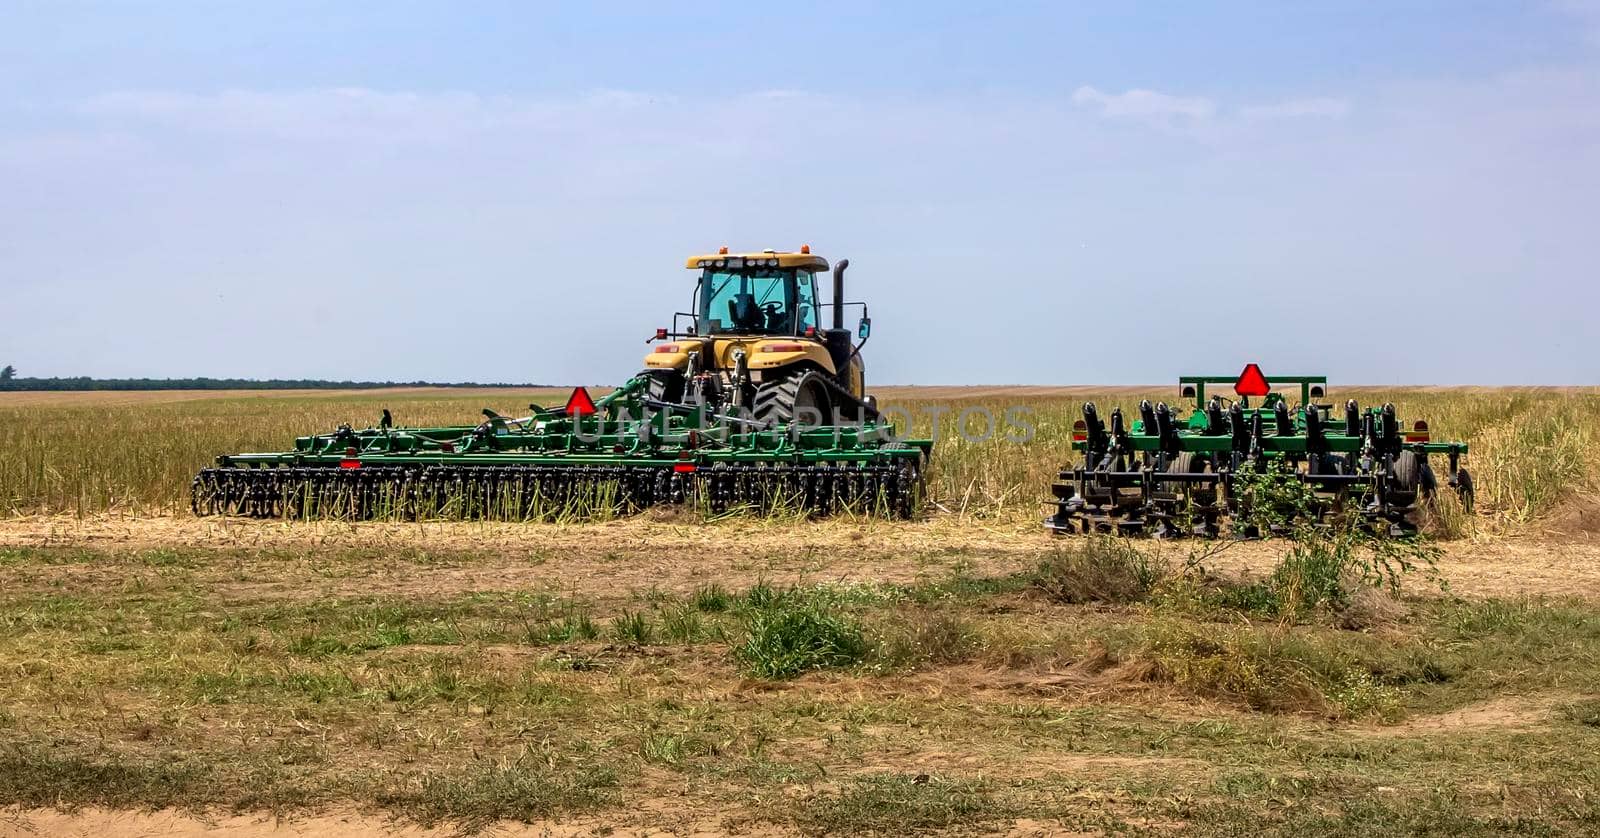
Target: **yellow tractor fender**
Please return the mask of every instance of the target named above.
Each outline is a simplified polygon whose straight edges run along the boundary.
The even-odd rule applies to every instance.
[[[775,371],[792,367],[798,364],[812,365],[831,376],[837,372],[832,358],[821,341],[805,338],[776,337],[772,338],[758,338],[716,339],[714,348],[717,368],[729,368],[733,367],[733,352],[740,349],[745,350],[748,367],[753,372]],[[643,359],[645,368],[683,371],[691,353],[698,352],[705,358],[710,338],[685,338],[659,345]]]

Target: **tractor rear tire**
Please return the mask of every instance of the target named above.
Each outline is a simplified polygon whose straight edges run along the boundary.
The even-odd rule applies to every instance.
[[[798,421],[832,423],[830,390],[823,375],[815,370],[805,369],[792,372],[778,379],[761,384],[753,398],[752,415],[757,422],[778,425],[783,425]]]

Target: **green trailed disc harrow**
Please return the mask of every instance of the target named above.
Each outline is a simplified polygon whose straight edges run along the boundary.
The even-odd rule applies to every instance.
[[[1296,511],[1320,518],[1341,513],[1358,515],[1374,528],[1400,535],[1415,531],[1414,512],[1432,497],[1438,484],[1429,455],[1443,455],[1447,465],[1447,485],[1457,491],[1470,511],[1473,495],[1472,476],[1459,464],[1468,447],[1462,442],[1431,442],[1427,424],[1420,421],[1403,431],[1392,404],[1362,409],[1353,399],[1340,406],[1314,403],[1324,395],[1326,380],[1323,376],[1273,377],[1272,385],[1298,385],[1300,402],[1292,406],[1252,365],[1237,381],[1232,377],[1194,376],[1180,378],[1182,396],[1195,400],[1189,417],[1163,403],[1142,402],[1131,428],[1117,408],[1106,423],[1093,403],[1086,403],[1074,428],[1072,450],[1083,452],[1082,462],[1062,470],[1053,487],[1056,510],[1044,523],[1058,533],[1099,532],[1218,536],[1226,525],[1237,536],[1259,535],[1261,516],[1251,515],[1263,480],[1293,480],[1310,490],[1308,509]],[[1207,385],[1234,383],[1237,400],[1206,392]],[[1251,396],[1262,398],[1258,407],[1250,404]]]
[[[668,403],[648,397],[650,379],[641,375],[601,399],[557,409],[532,408],[531,416],[513,419],[485,410],[485,421],[472,427],[391,428],[387,412],[379,427],[298,438],[293,452],[228,454],[194,477],[191,504],[195,514],[265,517],[542,519],[590,517],[632,513],[657,504],[691,504],[716,513],[737,509],[827,514],[848,510],[892,517],[911,517],[920,500],[922,470],[932,444],[928,440],[898,440],[891,425],[874,422],[832,426],[766,425],[699,405]]]

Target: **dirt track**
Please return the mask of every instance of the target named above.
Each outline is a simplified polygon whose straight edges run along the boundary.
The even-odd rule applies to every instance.
[[[852,581],[907,582],[962,565],[978,575],[1006,574],[1026,566],[1060,542],[1033,525],[964,521],[948,517],[913,523],[826,521],[799,525],[760,521],[736,521],[713,524],[639,519],[584,525],[310,523],[219,519],[50,516],[0,520],[0,546],[80,546],[104,549],[182,548],[304,550],[307,556],[343,549],[391,553],[407,549],[447,553],[457,560],[428,573],[379,563],[370,574],[345,582],[369,593],[400,593],[422,584],[432,591],[557,586],[566,591],[603,598],[616,592],[652,588],[682,592],[713,580],[732,587],[756,581]],[[1600,598],[1600,539],[1591,533],[1447,542],[1438,566],[1454,593],[1465,596],[1543,595]],[[1179,562],[1193,549],[1222,548],[1207,564],[1218,569],[1256,574],[1272,566],[1280,548],[1276,543],[1186,542],[1149,542]],[[116,573],[118,569],[91,565],[64,565],[58,573]]]

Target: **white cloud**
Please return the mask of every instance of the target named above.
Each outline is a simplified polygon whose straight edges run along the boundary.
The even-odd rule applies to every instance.
[[[1347,116],[1352,108],[1346,99],[1330,97],[1314,97],[1293,99],[1269,105],[1245,106],[1239,110],[1244,119],[1267,119],[1313,117],[1339,119]]]
[[[1348,115],[1352,106],[1346,99],[1333,97],[1310,97],[1294,98],[1271,104],[1225,107],[1210,98],[1177,96],[1146,89],[1132,89],[1122,93],[1106,93],[1092,86],[1081,86],[1072,94],[1071,101],[1079,106],[1093,108],[1106,118],[1137,120],[1168,126],[1178,125],[1227,124],[1233,116],[1248,122],[1281,119],[1312,118],[1340,119]]]
[[[1202,97],[1181,97],[1144,89],[1134,89],[1118,94],[1105,93],[1092,86],[1080,86],[1072,95],[1072,101],[1077,105],[1097,107],[1103,115],[1110,117],[1141,118],[1162,120],[1179,117],[1197,120],[1209,119],[1216,113],[1216,105],[1212,100]]]

